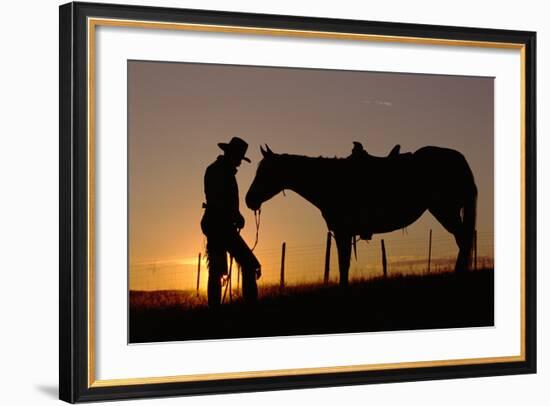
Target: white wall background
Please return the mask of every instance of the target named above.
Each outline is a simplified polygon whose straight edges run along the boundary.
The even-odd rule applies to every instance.
[[[58,354],[58,62],[58,1],[9,1],[3,5],[0,27],[0,188],[0,353],[1,403],[8,405],[24,404],[39,405],[57,403]],[[543,405],[549,402],[550,357],[545,345],[549,338],[547,319],[549,279],[544,273],[549,255],[543,251],[550,226],[544,207],[550,198],[546,176],[550,168],[544,157],[550,155],[549,141],[545,136],[549,126],[547,98],[550,93],[548,77],[550,58],[547,52],[550,32],[545,2],[530,0],[516,2],[463,0],[459,2],[389,0],[374,3],[343,0],[328,3],[301,0],[253,1],[242,0],[146,1],[128,1],[124,3],[309,16],[529,30],[538,31],[538,196],[539,216],[538,251],[538,279],[539,373],[535,375],[422,382],[200,397],[131,401],[123,404],[173,404],[204,405],[216,403],[246,405],[289,403],[403,405],[523,404]]]

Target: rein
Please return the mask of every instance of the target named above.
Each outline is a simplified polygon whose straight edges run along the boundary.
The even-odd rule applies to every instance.
[[[259,209],[254,211],[255,229],[256,227],[255,236],[255,241],[253,246],[250,251],[254,251],[258,243],[259,235],[259,231],[261,220],[261,208]]]

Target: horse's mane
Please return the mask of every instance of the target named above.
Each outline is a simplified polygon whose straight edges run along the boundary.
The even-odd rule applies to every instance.
[[[277,163],[277,169],[280,173],[291,174],[307,173],[317,175],[315,180],[331,178],[347,179],[351,172],[355,171],[356,163],[351,159],[343,157],[308,156],[284,153],[279,154],[274,154],[272,159]]]
[[[283,153],[276,156],[285,160],[298,161],[302,160],[311,163],[325,164],[330,163],[330,164],[338,162],[348,162],[350,159],[343,157],[329,157],[321,156],[314,157],[310,156],[293,154]]]
[[[292,165],[307,164],[308,168],[321,171],[328,170],[337,170],[346,167],[350,164],[351,160],[344,157],[331,157],[319,156],[315,157],[311,156],[284,153],[282,154],[277,154],[277,158],[281,159],[282,161]]]
[[[311,160],[319,160],[324,161],[322,160],[335,161],[344,160],[348,158],[344,157],[327,157],[320,155],[315,157],[303,155],[294,154],[282,153],[283,154],[278,154],[279,157],[298,158],[306,159]]]

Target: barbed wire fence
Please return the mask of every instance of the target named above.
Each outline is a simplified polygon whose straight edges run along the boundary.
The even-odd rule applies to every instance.
[[[387,276],[437,273],[453,270],[458,250],[454,241],[454,237],[447,233],[438,235],[427,230],[425,237],[393,236],[376,237],[369,241],[358,240],[352,255],[349,276],[350,282],[380,277],[384,277],[382,245],[383,240],[386,254]],[[279,285],[280,289],[292,285],[326,283],[337,283],[339,279],[338,258],[337,249],[333,238],[326,236],[317,244],[293,245],[283,241],[278,246],[256,250],[255,253],[262,264],[262,278],[258,281],[259,285]],[[197,256],[193,264],[182,264],[177,261],[155,261],[131,264],[130,281],[130,290],[194,290],[198,293],[205,290],[208,273],[205,256],[201,251]],[[473,269],[494,268],[494,235],[492,231],[476,231]],[[232,275],[232,289],[238,293],[241,281],[240,268],[234,264]]]

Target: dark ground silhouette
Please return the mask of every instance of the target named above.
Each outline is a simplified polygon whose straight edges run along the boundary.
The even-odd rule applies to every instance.
[[[208,309],[205,297],[197,299],[194,292],[176,291],[146,292],[130,291],[130,310],[129,339],[131,343],[190,340],[340,333],[490,326],[494,325],[494,278],[492,268],[464,273],[449,272],[419,276],[400,276],[353,282],[344,289],[335,284],[291,286],[280,293],[277,287],[261,288],[259,301],[255,309],[245,305],[239,299],[218,309]]]

